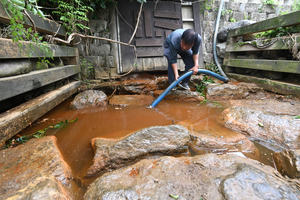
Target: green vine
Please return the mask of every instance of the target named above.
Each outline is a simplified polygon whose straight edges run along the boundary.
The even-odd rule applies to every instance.
[[[23,26],[24,19],[24,15],[28,15],[28,12],[30,12],[34,15],[38,15],[44,19],[45,17],[39,6],[37,4],[36,0],[0,0],[6,13],[10,19],[9,34],[13,42],[18,42],[21,52],[23,48],[21,41],[30,41],[30,45],[28,49],[26,49],[28,52],[28,56],[31,57],[34,52],[38,55],[36,47],[38,47],[40,52],[41,50],[46,56],[52,58],[52,53],[47,45],[47,43],[43,41],[43,37],[40,37],[38,33],[32,28],[28,28],[28,29]],[[46,62],[46,57],[40,59],[42,62]]]
[[[53,14],[55,14],[58,16],[60,16],[59,19],[63,24],[67,31],[68,36],[69,35],[74,32],[79,32],[85,29],[89,29],[89,27],[85,25],[89,20],[87,17],[88,12],[90,11],[94,11],[92,7],[85,4],[84,3],[83,1],[79,0],[64,1],[62,0],[49,0],[52,2],[56,3],[58,6],[56,11],[53,11]]]

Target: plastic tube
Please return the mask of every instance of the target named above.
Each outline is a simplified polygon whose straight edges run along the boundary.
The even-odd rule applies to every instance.
[[[184,79],[189,76],[192,75],[193,71],[188,71],[177,79],[177,81],[175,81],[157,98],[156,98],[153,102],[149,107],[149,108],[153,108],[156,107],[159,102],[175,87]],[[198,74],[201,73],[212,76],[226,83],[230,80],[227,77],[223,77],[215,73],[208,70],[202,69],[198,69]]]
[[[225,0],[221,0],[220,5],[218,11],[217,19],[216,20],[215,24],[215,28],[213,40],[213,57],[216,64],[218,68],[220,73],[222,76],[227,78],[226,74],[223,71],[219,63],[217,58],[216,45],[217,36],[219,25],[221,14],[221,13],[223,6],[223,1]]]

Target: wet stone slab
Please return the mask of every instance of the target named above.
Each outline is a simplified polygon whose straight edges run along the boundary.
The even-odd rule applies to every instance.
[[[188,152],[187,144],[190,139],[189,131],[185,128],[179,125],[172,125],[168,126],[156,126],[143,129],[137,131],[126,137],[119,140],[115,140],[100,138],[94,138],[92,141],[92,145],[95,151],[95,155],[93,161],[93,165],[89,169],[87,173],[88,175],[92,175],[100,172],[112,169],[117,169],[124,166],[131,164],[148,156],[160,155],[172,155],[177,153]]]
[[[97,107],[103,107],[107,105],[107,97],[105,93],[101,91],[97,90],[87,90],[76,95],[76,96],[72,102],[71,101],[70,108],[73,109],[79,109]]]
[[[286,199],[295,200],[300,198],[300,193],[296,186],[283,177],[272,167],[263,165],[257,161],[232,155],[221,155],[207,154],[193,157],[182,157],[178,158],[170,157],[164,157],[153,159],[145,159],[131,166],[111,172],[106,173],[94,181],[89,187],[84,197],[85,200],[89,200],[100,199],[104,200],[117,199],[127,199],[136,200],[141,199],[145,200],[162,199],[172,199],[170,195],[177,196],[183,200],[189,200],[210,199],[219,200],[226,199],[230,200],[239,199],[253,199],[257,200],[278,199]]]
[[[197,124],[198,125],[192,124],[190,120],[186,120],[178,123],[186,127],[189,127],[191,138],[189,146],[196,154],[202,154],[208,150],[212,150],[215,152],[220,152],[224,153],[229,152],[238,152],[251,153],[259,156],[259,151],[251,141],[245,136],[239,133],[233,131],[225,127],[220,124],[216,124],[216,126],[209,128],[205,126],[205,122]]]
[[[109,104],[113,106],[121,107],[125,107],[137,105],[150,105],[155,99],[155,98],[149,95],[115,95],[109,100]]]
[[[287,102],[288,101],[284,102],[278,100],[274,100],[270,99],[271,100],[230,100],[229,102],[230,106],[243,107],[247,107],[253,109],[264,111],[266,113],[270,113],[280,115],[288,115],[295,116],[299,115],[300,111],[300,103],[291,101]]]
[[[70,180],[72,177],[71,169],[63,159],[61,154],[57,146],[55,136],[47,136],[42,138],[29,140],[28,142],[11,149],[7,149],[0,151],[0,172],[1,176],[0,187],[0,198],[5,199],[10,197],[14,199],[29,199],[26,197],[36,197],[36,199],[72,199],[67,188],[70,184]]]
[[[278,115],[274,114],[266,113],[264,111],[252,109],[245,107],[231,107],[224,110],[222,114],[225,126],[233,130],[244,134],[255,140],[259,140],[278,145],[282,147],[287,148],[295,149],[300,148],[299,138],[300,134],[300,121],[296,119],[289,115]]]
[[[185,90],[176,89],[175,91],[172,91],[167,94],[164,98],[166,100],[174,100],[190,102],[200,102],[204,100],[205,99],[204,97],[199,94],[201,93]],[[153,93],[153,96],[157,97],[164,91],[162,90],[158,90]]]

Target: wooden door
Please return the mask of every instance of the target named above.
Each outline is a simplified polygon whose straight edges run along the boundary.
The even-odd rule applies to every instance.
[[[148,1],[143,6],[139,24],[137,31],[131,43],[131,44],[136,46],[137,59],[137,63],[135,63],[135,52],[133,48],[128,46],[120,45],[120,67],[118,71],[121,73],[127,72],[132,69],[133,72],[146,71],[167,70],[167,61],[165,57],[163,57],[163,44],[167,36],[173,31],[182,27],[181,3],[170,1],[160,1],[156,2]],[[122,17],[118,16],[119,24],[119,37],[121,42],[127,43],[133,34],[139,11],[140,7],[140,3],[136,2],[131,2],[127,0],[120,0],[118,3],[118,9]],[[179,68],[184,67],[182,62],[181,67],[179,62]]]

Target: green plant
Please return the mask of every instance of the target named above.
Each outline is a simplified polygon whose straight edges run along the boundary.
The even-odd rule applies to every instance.
[[[93,11],[93,8],[87,5],[81,0],[73,0],[69,1],[57,0],[49,0],[52,2],[58,5],[57,10],[52,13],[55,14],[59,16],[59,20],[61,20],[69,35],[73,32],[80,31],[85,29],[89,29],[90,28],[83,24],[87,22],[90,20],[86,17],[89,11]]]
[[[205,97],[205,92],[204,92],[207,85],[215,82],[211,79],[207,77],[209,76],[204,76],[204,77],[200,84],[198,85],[196,85],[196,91],[200,93],[201,96]]]
[[[254,36],[258,38],[262,37],[269,38],[277,37],[288,36],[294,33],[299,33],[300,31],[300,25],[295,25],[297,26],[285,27],[279,27],[275,29],[259,33]]]
[[[293,12],[298,11],[300,10],[300,0],[294,0],[292,6],[292,10]]]
[[[17,135],[17,138],[15,138],[11,139],[6,142],[5,148],[7,148],[15,146],[19,144],[22,144],[28,141],[33,138],[39,138],[44,137],[47,130],[50,129],[57,129],[62,127],[66,124],[75,122],[79,119],[77,117],[76,119],[69,121],[67,119],[58,123],[55,125],[50,125],[47,127],[41,130],[36,131],[36,132],[29,135],[21,136]]]
[[[273,6],[278,6],[279,2],[278,4],[278,1],[274,0],[264,0],[263,3],[263,5],[267,5],[272,6],[273,9],[275,7]]]
[[[214,62],[212,62],[208,65],[206,65],[206,69],[207,69],[213,72],[220,74],[219,71],[218,67],[217,66]]]
[[[236,22],[236,20],[232,17],[228,20],[231,22]]]
[[[25,28],[23,25],[24,17],[23,13],[29,17],[28,12],[30,12],[34,15],[38,15],[44,19],[45,17],[39,6],[37,4],[36,0],[0,0],[6,13],[10,19],[9,34],[11,38],[14,42],[18,42],[19,47],[21,52],[23,48],[21,41],[26,41],[24,40],[30,41],[30,46],[25,50],[28,52],[28,56],[31,57],[32,53],[37,52],[36,46],[41,51],[47,55],[47,57],[52,57],[52,53],[49,48],[43,40],[43,37],[39,36],[39,34],[32,28]],[[45,61],[45,58],[42,58],[41,61]]]

